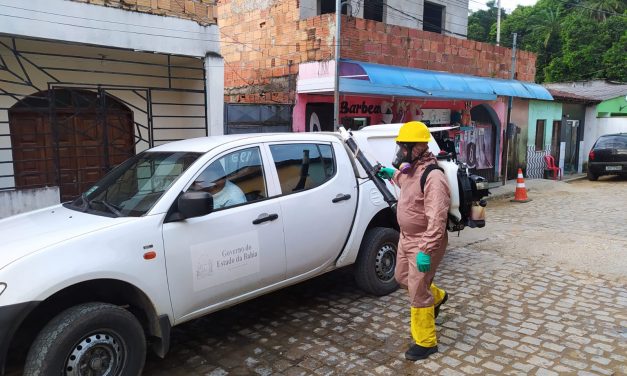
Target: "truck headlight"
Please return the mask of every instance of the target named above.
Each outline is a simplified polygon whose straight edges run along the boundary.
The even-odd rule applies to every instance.
[[[4,283],[0,282],[0,296],[3,293],[7,286],[6,283]]]

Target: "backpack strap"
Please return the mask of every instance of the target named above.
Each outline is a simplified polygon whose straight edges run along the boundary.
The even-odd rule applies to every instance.
[[[426,183],[426,181],[430,172],[434,170],[439,170],[443,172],[444,174],[444,170],[436,164],[429,164],[425,169],[421,177],[420,181],[421,193],[424,193],[424,187]]]

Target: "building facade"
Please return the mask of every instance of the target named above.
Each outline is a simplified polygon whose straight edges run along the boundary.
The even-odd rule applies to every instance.
[[[251,2],[239,0],[225,0],[218,3],[217,11],[222,40],[222,54],[225,59],[225,100],[227,113],[237,110],[239,114],[261,108],[280,107],[285,116],[283,125],[294,131],[334,130],[334,93],[336,89],[340,92],[339,123],[354,129],[367,125],[425,119],[430,125],[456,125],[461,127],[447,135],[456,141],[458,157],[494,181],[500,174],[508,96],[542,100],[552,99],[546,90],[531,83],[535,75],[535,54],[518,50],[515,76],[519,80],[507,80],[511,75],[512,50],[466,39],[468,4],[456,1],[436,2],[410,1],[353,1],[342,8],[339,66],[339,87],[335,87],[334,75],[336,71],[335,44],[336,27],[334,1],[271,0]],[[228,134],[240,130],[247,124],[226,116],[225,128]],[[253,129],[273,130],[272,124],[249,116],[247,120]]]
[[[35,196],[55,186],[62,201],[76,197],[113,167],[133,155],[155,145],[173,140],[222,133],[224,68],[219,46],[219,34],[213,15],[213,6],[201,0],[183,2],[165,0],[153,1],[132,0],[110,1],[93,1],[36,0],[25,3],[7,0],[0,0],[1,17],[0,28],[0,191],[10,195],[13,190],[26,190],[19,196],[24,198],[16,210],[29,210],[28,202],[36,202]]]

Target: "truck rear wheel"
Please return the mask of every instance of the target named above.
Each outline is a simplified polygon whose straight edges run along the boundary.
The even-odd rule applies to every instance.
[[[355,277],[357,285],[366,292],[377,296],[381,296],[389,294],[397,290],[399,286],[394,277],[394,272],[396,264],[396,255],[399,238],[399,233],[395,229],[380,227],[374,227],[367,231],[362,241],[355,267]]]
[[[139,322],[129,311],[114,305],[102,303],[88,303],[72,307],[64,311],[51,320],[40,332],[29,350],[24,370],[24,376],[64,375],[68,376],[79,375],[117,376],[122,375],[140,375],[144,365],[146,352],[146,343],[143,329]]]

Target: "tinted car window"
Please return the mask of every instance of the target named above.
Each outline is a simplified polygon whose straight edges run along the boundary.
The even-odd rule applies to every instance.
[[[281,145],[272,145],[270,148],[278,174],[282,193],[287,194],[316,187],[322,184],[334,176],[336,168],[332,149],[330,144],[283,144]]]
[[[627,135],[613,135],[611,136],[602,136],[597,142],[595,146],[596,149],[606,148],[619,149],[627,149]]]
[[[263,171],[259,148],[253,147],[230,153],[213,162],[198,176],[188,190],[208,192],[213,196],[214,204],[214,209],[221,209],[245,203],[259,200],[267,197],[266,185]]]

